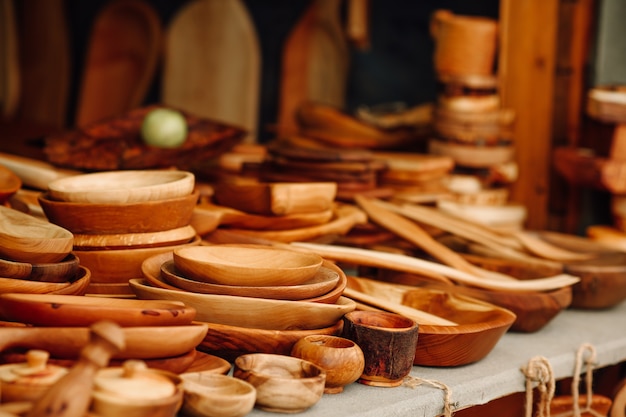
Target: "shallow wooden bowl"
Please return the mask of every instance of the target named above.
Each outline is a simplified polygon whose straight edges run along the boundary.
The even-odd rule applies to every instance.
[[[71,252],[73,245],[73,236],[71,232],[57,225],[10,208],[0,205],[0,256],[13,261],[32,263],[51,263],[63,260]]]
[[[75,202],[109,204],[118,204],[148,201],[154,201],[181,197],[192,193],[195,185],[195,178],[193,173],[185,171],[173,170],[126,170],[124,171],[111,171],[91,173],[67,177],[52,181],[48,185],[48,192],[51,198],[58,200]]]
[[[73,281],[79,267],[79,259],[71,252],[67,257],[60,261],[51,263],[34,264],[0,259],[0,277],[22,279],[34,281],[53,282],[60,282]]]
[[[256,401],[256,388],[247,382],[230,376],[212,373],[194,372],[180,375],[183,381],[184,399],[182,410],[184,414],[196,417],[243,417],[253,409]]]
[[[337,336],[341,334],[343,327],[343,321],[339,320],[329,326],[317,329],[303,330],[298,329],[276,330],[271,330],[248,328],[243,327],[209,323],[209,330],[198,349],[213,354],[231,362],[240,355],[250,353],[269,353],[289,355],[295,343],[302,338],[311,335],[326,335]]]
[[[196,348],[203,340],[207,333],[209,324],[195,322],[189,325],[173,326],[151,326],[129,327],[122,328],[125,338],[125,348],[112,357],[118,359],[152,359],[174,357],[182,355]],[[90,332],[89,328],[83,327],[38,327],[13,326],[9,327],[0,327],[0,352],[15,348],[32,349],[41,349],[49,352],[51,357],[63,359],[74,359],[78,358],[83,347],[89,342]]]
[[[326,295],[332,290],[338,287],[340,279],[340,274],[333,270],[322,265],[315,276],[299,285],[289,286],[265,286],[261,287],[255,286],[222,285],[202,282],[189,279],[182,275],[175,267],[173,260],[168,260],[161,264],[161,274],[162,278],[176,288],[191,292],[210,294],[234,295],[241,296],[276,299],[291,300],[308,300]],[[337,297],[341,295],[339,291]],[[328,299],[328,297],[323,297],[323,299]]]
[[[221,205],[234,208],[245,212],[266,215],[284,215],[302,213],[322,212],[331,209],[337,192],[337,184],[333,182],[308,182],[304,183],[292,182],[258,183],[242,182],[225,182],[215,184],[214,198]]]
[[[0,164],[0,204],[2,204],[8,200],[8,198],[15,194],[22,186],[22,181],[14,172]]]
[[[150,201],[127,203],[88,203],[57,201],[53,199],[46,193],[41,195],[38,200],[44,213],[49,221],[65,228],[76,234],[107,234],[130,233],[145,233],[176,229],[190,224],[194,209],[199,197],[199,191],[173,198]]]
[[[0,294],[11,293],[44,294],[62,290],[68,288],[70,285],[70,281],[57,283],[55,282],[31,281],[23,279],[5,278],[0,278]]]
[[[267,286],[288,285],[298,285],[312,278],[322,265],[323,258],[317,254],[300,252],[264,246],[226,244],[222,245],[199,246],[177,249],[173,251],[173,260],[177,269],[187,277],[200,281],[228,285]]]
[[[177,245],[146,248],[116,249],[94,250],[95,251],[77,250],[73,251],[79,258],[82,265],[90,269],[93,283],[127,283],[129,279],[142,277],[141,266],[144,260],[152,256],[162,253],[171,252],[177,248],[199,245],[201,241],[200,237],[196,236],[193,240],[187,243]]]
[[[76,274],[73,281],[67,286],[48,293],[48,294],[71,295],[80,296],[85,295],[86,291],[90,284],[91,280],[91,273],[89,269],[81,265],[80,265]]]
[[[177,228],[156,232],[134,233],[108,234],[74,234],[74,250],[106,250],[127,249],[148,248],[177,245],[189,242],[196,236],[196,231],[192,226],[188,225]]]
[[[5,320],[20,322],[37,326],[78,327],[87,327],[99,320],[109,319],[121,326],[152,326],[183,325],[190,324],[195,318],[195,309],[185,306],[182,302],[170,301],[126,299],[99,297],[82,297],[70,295],[32,294],[1,294],[0,299],[0,316]]]
[[[179,300],[196,309],[197,313],[197,320],[205,322],[260,329],[274,330],[297,329],[313,329],[327,327],[334,323],[346,313],[356,308],[356,302],[340,296],[336,303],[331,304],[312,302],[245,297],[225,295],[201,294],[155,287],[146,280],[140,279],[131,279],[128,284],[139,299]]]
[[[293,357],[275,354],[254,353],[242,355],[236,359],[234,365],[233,376],[249,383],[255,387],[257,392],[256,401],[256,407],[266,411],[288,413],[296,413],[301,412],[316,404],[323,395],[326,375],[325,371],[318,366],[308,361]]]
[[[489,353],[514,322],[516,316],[508,310],[464,295],[450,294],[446,291],[397,285],[368,279],[349,277],[348,287],[385,300],[424,311],[459,324],[447,326],[419,324],[419,334],[414,364],[424,366],[460,366],[478,361]]]

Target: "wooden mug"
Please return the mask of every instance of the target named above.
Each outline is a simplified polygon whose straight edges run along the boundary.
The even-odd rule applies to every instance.
[[[367,385],[382,387],[395,387],[401,385],[403,380],[411,371],[416,352],[418,333],[418,324],[413,320],[395,313],[380,311],[363,311],[357,310],[346,314],[343,318],[344,322],[343,337],[353,341],[360,347],[364,355],[364,370],[358,382]]]
[[[455,15],[450,10],[438,9],[432,16],[430,22],[430,33],[435,41],[434,66],[437,73],[451,75],[489,75],[493,73],[496,53],[497,39],[497,20],[485,17]]]

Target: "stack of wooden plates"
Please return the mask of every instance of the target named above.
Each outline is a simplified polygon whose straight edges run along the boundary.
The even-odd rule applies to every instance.
[[[13,209],[5,207],[0,205],[0,293],[38,293],[83,294],[90,280],[90,271],[79,263],[79,259],[72,253],[73,237],[72,233],[61,227]]]
[[[197,320],[210,323],[212,330],[203,344],[207,350],[229,356],[244,352],[289,353],[297,338],[309,333],[338,334],[341,330],[340,320],[343,314],[356,308],[355,302],[342,297],[348,279],[340,268],[314,254],[260,245],[230,245],[226,244],[183,248],[151,257],[145,260],[142,266],[144,280],[134,279],[129,282],[137,297],[143,299],[179,300],[197,310]]]
[[[49,221],[64,227],[73,233],[73,252],[91,272],[92,278],[87,293],[98,294],[132,295],[128,283],[128,279],[141,277],[141,264],[147,257],[183,246],[199,244],[199,236],[190,224],[192,213],[198,199],[198,192],[194,190],[194,175],[186,171],[166,170],[140,170],[136,171],[113,171],[73,176],[50,182],[48,191],[38,199]]]

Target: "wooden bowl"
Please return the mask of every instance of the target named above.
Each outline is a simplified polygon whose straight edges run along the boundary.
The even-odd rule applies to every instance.
[[[48,192],[51,198],[63,201],[108,204],[118,204],[148,201],[155,201],[180,197],[191,194],[194,190],[195,180],[194,174],[186,171],[172,170],[127,170],[123,171],[111,171],[91,173],[67,177],[52,181],[48,185]]]
[[[256,388],[247,382],[230,376],[212,373],[194,372],[180,375],[183,381],[184,399],[182,410],[184,414],[194,417],[243,417],[253,409],[256,401]]]
[[[194,209],[199,197],[199,191],[173,198],[150,201],[127,203],[87,203],[59,201],[51,199],[48,194],[42,194],[38,200],[44,213],[49,221],[67,229],[76,234],[108,234],[131,233],[145,233],[176,229],[190,224]]]
[[[0,204],[4,203],[22,187],[22,182],[20,178],[12,171],[0,164]]]
[[[314,297],[319,297],[328,293],[332,290],[337,287],[340,280],[340,275],[335,271],[322,265],[315,276],[299,285],[289,286],[246,286],[213,284],[189,279],[182,275],[175,267],[173,260],[169,260],[161,264],[161,274],[162,278],[176,288],[191,292],[210,294],[218,294],[277,299],[292,300],[308,300]]]
[[[315,276],[323,261],[322,257],[313,253],[307,253],[264,246],[226,244],[222,245],[199,246],[177,249],[173,251],[173,260],[177,269],[187,277],[200,281],[228,285],[266,286],[289,285],[299,285]]]
[[[402,286],[368,279],[349,277],[348,287],[391,302],[418,309],[458,323],[458,325],[444,326],[420,324],[418,340],[414,364],[424,366],[459,366],[479,361],[490,352],[502,336],[512,326],[516,316],[508,310],[467,296],[451,294],[444,290],[440,290]]]
[[[250,353],[269,353],[289,355],[295,343],[302,338],[311,335],[330,335],[337,336],[341,334],[343,327],[343,320],[338,321],[323,328],[304,330],[297,329],[277,330],[268,330],[209,323],[210,328],[198,349],[220,357],[232,362],[240,355]]]
[[[79,258],[82,265],[90,269],[93,283],[127,283],[129,279],[142,277],[141,266],[144,260],[157,254],[171,252],[175,249],[187,246],[195,246],[200,244],[201,238],[197,235],[193,240],[187,243],[176,245],[147,248],[115,249],[107,249],[91,251],[79,250],[73,251]]]
[[[1,294],[0,299],[0,315],[4,320],[15,321],[37,326],[78,327],[87,327],[99,320],[106,319],[112,320],[121,326],[151,326],[186,325],[191,323],[195,318],[195,309],[185,306],[182,302],[91,297],[81,297],[70,295],[31,294]]]
[[[90,410],[100,417],[116,417],[124,415],[138,417],[175,417],[182,405],[183,397],[182,379],[177,375],[170,372],[152,369],[148,369],[144,362],[139,360],[128,360],[120,367],[108,367],[97,372],[94,378],[94,385]]]
[[[190,242],[197,235],[195,230],[191,225],[187,225],[178,228],[156,232],[134,233],[110,234],[74,234],[74,250],[107,250],[126,249],[149,248],[177,245]]]
[[[160,288],[150,285],[147,280],[137,279],[131,279],[128,284],[139,299],[180,300],[188,306],[193,307],[197,310],[197,320],[205,322],[260,329],[275,330],[298,329],[313,329],[326,327],[333,324],[346,313],[355,309],[357,303],[344,297],[339,297],[336,303],[331,304],[311,302],[233,296],[227,295],[200,294],[183,291]]]
[[[48,293],[48,294],[71,295],[80,296],[85,295],[87,289],[90,284],[91,280],[91,273],[89,269],[81,265],[80,265],[77,273],[72,282],[67,286]]]
[[[61,227],[46,221],[4,206],[0,206],[0,256],[14,261],[30,263],[51,263],[63,260],[71,252],[73,244],[73,237],[72,233]]]
[[[318,402],[323,394],[326,375],[325,371],[313,363],[298,358],[282,355],[257,353],[241,355],[235,361],[234,365],[233,376],[249,383],[255,387],[257,392],[256,407],[266,411],[288,413],[296,413],[304,411]]]
[[[345,386],[358,380],[363,372],[365,364],[365,360],[363,352],[357,344],[349,339],[337,336],[325,335],[310,335],[302,338],[294,345],[291,352],[291,356],[307,360],[317,365],[326,372],[326,377],[324,393],[329,394],[339,393],[343,391]]]
[[[22,279],[34,281],[51,282],[62,282],[73,281],[78,271],[79,265],[79,259],[71,252],[67,257],[60,261],[51,263],[34,264],[0,259],[0,277]]]
[[[291,214],[321,212],[331,209],[337,192],[337,184],[333,182],[277,182],[273,183],[239,182],[224,182],[215,184],[214,198],[221,205],[234,208],[245,212],[263,215],[287,215]]]
[[[31,281],[22,279],[4,278],[0,278],[0,294],[11,293],[44,294],[62,290],[68,288],[70,285],[70,281],[57,283],[38,281]]]
[[[203,340],[207,333],[209,325],[204,323],[194,323],[190,325],[172,326],[151,326],[127,327],[122,329],[125,337],[126,348],[112,357],[118,359],[152,359],[174,357],[182,355],[196,348]],[[28,327],[23,326],[0,327],[0,352],[15,348],[32,349],[41,349],[49,352],[51,357],[62,359],[77,359],[83,347],[88,343],[91,329],[84,327]]]

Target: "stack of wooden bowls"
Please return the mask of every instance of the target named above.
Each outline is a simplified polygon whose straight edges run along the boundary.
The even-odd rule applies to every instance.
[[[199,244],[200,239],[190,223],[193,210],[198,200],[194,176],[191,172],[172,170],[139,170],[135,171],[114,171],[84,174],[65,178],[51,182],[48,191],[39,198],[40,205],[49,221],[65,228],[73,233],[73,252],[92,273],[88,294],[133,295],[128,286],[128,279],[141,277],[141,262],[152,255],[169,251],[179,247]]]
[[[36,293],[83,294],[90,281],[90,273],[89,269],[79,264],[79,258],[71,252],[73,244],[73,236],[71,232],[61,227],[16,210],[0,205],[0,293]]]
[[[197,310],[197,320],[211,323],[211,331],[202,345],[210,353],[231,359],[242,353],[257,352],[288,354],[296,341],[309,334],[339,334],[341,330],[341,318],[345,313],[354,309],[356,304],[342,295],[347,283],[347,277],[339,267],[315,254],[261,245],[233,244],[223,244],[181,248],[149,258],[143,264],[144,280],[132,279],[129,284],[139,299],[179,300]]]

